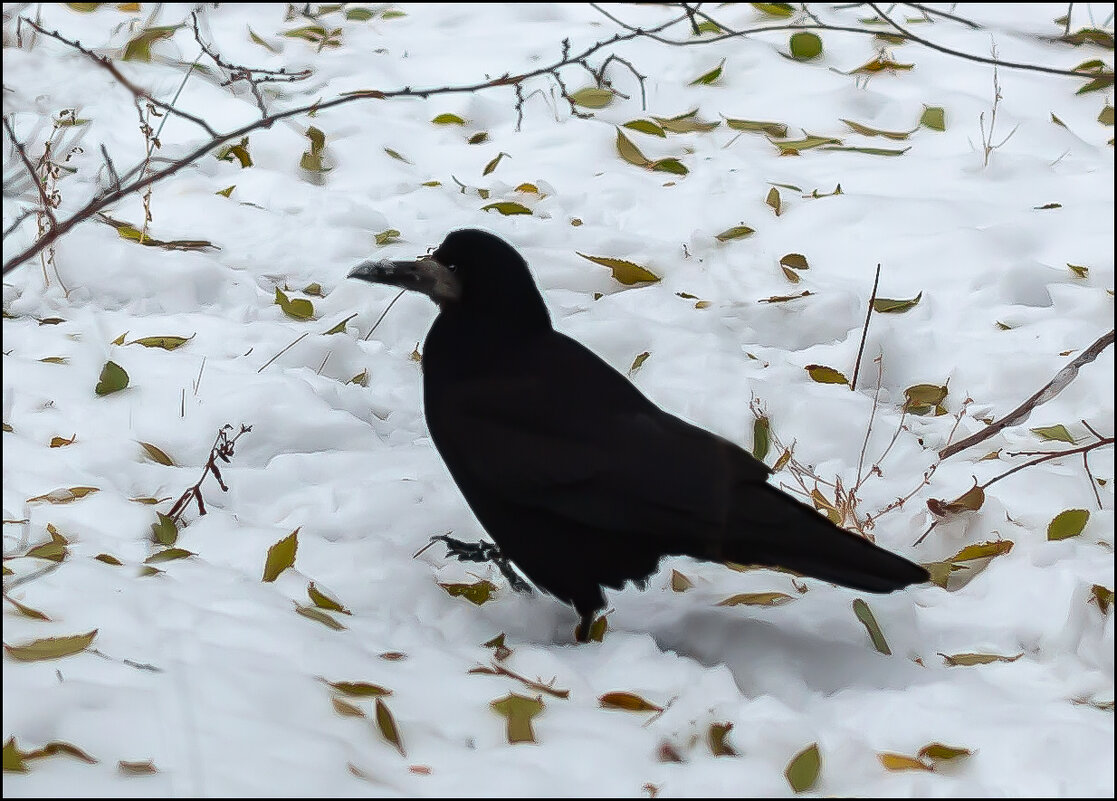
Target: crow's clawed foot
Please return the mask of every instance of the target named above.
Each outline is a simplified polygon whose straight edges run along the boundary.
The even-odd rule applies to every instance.
[[[490,562],[496,565],[514,591],[532,594],[532,588],[526,581],[515,572],[508,559],[504,557],[498,546],[493,543],[483,542],[470,543],[455,539],[447,535],[439,535],[431,538],[431,542],[442,541],[447,546],[447,555],[460,561],[479,562]]]

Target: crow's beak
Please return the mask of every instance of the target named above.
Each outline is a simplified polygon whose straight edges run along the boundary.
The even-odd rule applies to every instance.
[[[456,274],[430,255],[413,261],[392,261],[384,260],[363,262],[349,272],[348,277],[357,278],[371,282],[385,284],[423,293],[439,304],[458,300],[461,295],[461,284]]]

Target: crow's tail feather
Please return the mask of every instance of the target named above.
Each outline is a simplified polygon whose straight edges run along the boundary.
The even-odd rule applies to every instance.
[[[926,569],[837,526],[815,510],[767,484],[747,484],[736,495],[726,539],[720,545],[719,559],[747,564],[752,563],[781,567],[809,576],[867,592],[886,593],[930,579]]]

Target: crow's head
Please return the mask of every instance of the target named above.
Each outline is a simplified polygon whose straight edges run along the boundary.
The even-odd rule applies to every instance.
[[[445,311],[500,320],[550,324],[544,304],[525,261],[513,247],[493,234],[475,229],[462,229],[450,233],[432,253],[412,261],[365,261],[350,271],[349,277],[396,286],[426,294]]]

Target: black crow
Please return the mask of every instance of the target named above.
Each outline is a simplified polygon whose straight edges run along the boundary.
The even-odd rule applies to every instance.
[[[595,613],[605,606],[602,585],[619,588],[628,580],[645,581],[665,555],[683,555],[705,560],[776,566],[860,590],[883,593],[928,580],[927,570],[838,527],[814,509],[767,483],[769,468],[737,445],[661,410],[612,367],[578,342],[554,330],[546,306],[526,263],[513,247],[490,233],[469,229],[452,232],[432,254],[414,261],[366,261],[352,270],[348,276],[425,293],[440,307],[423,350],[424,411],[433,442],[470,507],[502,553],[539,587],[573,606],[581,618],[574,635],[585,642]],[[451,542],[460,558],[469,558],[463,544]]]

